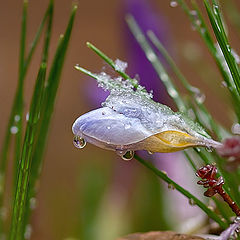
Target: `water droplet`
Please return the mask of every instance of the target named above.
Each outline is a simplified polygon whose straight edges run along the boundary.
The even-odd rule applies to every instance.
[[[79,136],[74,136],[73,142],[74,146],[80,149],[84,148],[86,145],[86,141],[82,138]]]
[[[124,127],[126,129],[130,129],[131,127],[131,125],[129,124],[125,124]]]
[[[110,128],[111,130],[111,126],[107,126],[108,131]]]
[[[19,115],[15,115],[14,119],[16,123],[17,122],[20,120],[20,116]]]
[[[171,97],[174,98],[178,96],[178,94],[176,90],[172,88],[171,90],[170,88],[168,92]]]
[[[208,208],[209,209],[213,211],[215,210],[214,207],[209,205]]]
[[[170,183],[169,185],[168,183],[168,189],[174,190],[175,188],[175,186],[174,185]]]
[[[177,1],[170,1],[170,6],[173,7],[177,7],[178,5]]]
[[[196,204],[192,198],[189,199],[189,203],[192,207],[193,206]]]
[[[10,132],[13,134],[16,134],[18,131],[18,127],[17,126],[13,126],[10,128]]]
[[[233,134],[239,134],[240,136],[240,124],[239,123],[235,123],[234,125],[233,123],[231,130]]]
[[[36,209],[37,203],[37,201],[35,197],[32,197],[30,200],[30,208],[33,209],[31,210]]]
[[[161,172],[167,176],[167,172],[163,170]]]
[[[201,149],[197,147],[198,148],[194,148],[198,151],[196,152],[201,152]]]
[[[121,157],[122,159],[128,161],[132,159],[133,159],[134,155],[134,151],[128,151],[123,155]]]
[[[200,89],[193,87],[192,86],[191,90],[194,94],[194,96],[197,102],[201,104],[202,103],[205,101],[205,96],[200,90]]]
[[[205,148],[207,152],[213,152],[213,148],[214,147],[208,146]]]
[[[231,52],[231,48],[229,44],[226,45],[227,47],[228,52]]]
[[[148,151],[148,154],[152,155],[153,153],[154,152]]]
[[[30,239],[31,237],[32,232],[32,228],[30,224],[29,223],[26,227],[24,235],[25,240],[26,239]]]
[[[221,82],[221,87],[227,87],[227,83],[224,81]]]
[[[29,121],[29,112],[27,112],[26,117],[26,121]]]

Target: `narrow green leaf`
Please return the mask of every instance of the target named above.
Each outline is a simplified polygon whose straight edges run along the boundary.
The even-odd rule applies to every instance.
[[[37,123],[39,118],[40,108],[41,99],[43,95],[43,89],[45,80],[46,68],[46,64],[42,63],[40,67],[35,87],[32,99],[29,115],[29,120],[27,124],[26,131],[22,151],[21,159],[19,165],[19,169],[17,181],[17,187],[15,192],[15,196],[11,226],[9,238],[11,240],[16,240],[21,239],[24,232],[23,224],[24,214],[26,210],[26,199],[30,173],[32,158],[33,146],[34,138],[36,133],[37,127]]]
[[[165,86],[168,93],[173,99],[179,110],[186,113],[186,109],[185,104],[180,95],[178,90],[174,85],[171,79],[167,73],[165,69],[159,60],[157,56],[148,42],[143,33],[139,27],[133,16],[129,15],[127,15],[126,20],[129,27],[132,33],[138,42],[145,53],[145,54],[147,58],[152,64],[160,79],[161,79]]]
[[[220,217],[214,212],[208,208],[205,204],[196,197],[193,195],[188,191],[179,185],[167,176],[167,174],[159,170],[153,166],[153,165],[139,157],[140,156],[135,155],[135,159],[149,169],[160,178],[167,183],[170,184],[178,191],[190,200],[192,201],[199,207],[211,218],[216,222],[218,223],[220,227],[224,229],[228,227],[228,225],[227,223],[222,221]]]
[[[149,38],[159,51],[164,57],[181,82],[192,98],[191,98],[198,107],[201,113],[207,121],[212,130],[217,136],[219,140],[222,140],[224,136],[222,135],[222,131],[219,131],[222,127],[213,120],[212,116],[208,111],[204,104],[201,100],[198,100],[198,98],[197,94],[201,94],[200,90],[193,86],[189,84],[189,83],[183,74],[177,66],[172,58],[156,36],[152,31],[149,31],[148,34]],[[198,115],[197,111],[194,113]],[[202,124],[201,120],[199,124]],[[200,117],[198,117],[199,119],[200,121]]]
[[[65,57],[70,38],[75,16],[77,8],[74,4],[69,20],[68,25],[66,29],[65,34],[61,36],[59,42],[53,61],[48,78],[46,86],[44,90],[44,95],[40,111],[40,125],[37,132],[37,138],[35,143],[35,147],[33,153],[33,163],[31,167],[31,171],[30,180],[29,190],[27,198],[27,203],[29,206],[30,199],[35,196],[36,192],[35,189],[36,181],[38,180],[41,169],[43,155],[47,139],[48,131],[52,114],[53,114],[54,105],[61,74],[63,67]],[[30,209],[28,208],[25,214],[25,222],[27,223],[30,213]]]
[[[47,18],[50,12],[52,1],[51,2],[38,29],[33,41],[29,52],[25,61],[25,51],[26,29],[26,25],[27,11],[28,1],[25,0],[23,4],[22,24],[21,31],[20,51],[19,58],[19,69],[18,84],[16,92],[14,99],[13,106],[12,105],[10,116],[6,130],[1,152],[0,165],[1,184],[2,190],[0,193],[0,209],[3,205],[3,195],[5,191],[5,174],[7,166],[8,154],[11,139],[13,135],[10,128],[15,127],[18,131],[15,137],[16,139],[15,157],[14,176],[18,175],[17,174],[17,164],[19,163],[19,159],[21,154],[22,140],[22,128],[23,96],[23,89],[25,76],[30,62],[37,45]],[[2,215],[0,215],[0,232],[2,232],[3,226],[3,222]]]
[[[116,66],[115,62],[106,55],[100,50],[92,44],[88,42],[87,41],[87,46],[91,49],[105,61],[121,76],[125,79],[128,79],[136,89],[139,86],[135,83],[137,82],[124,72],[118,69]]]
[[[219,6],[215,3],[213,7],[215,9],[212,9],[209,3],[209,1],[205,0],[204,1],[204,2],[208,15],[210,21],[214,32],[217,39],[220,47],[227,63],[237,90],[238,91],[238,95],[240,95],[240,75],[238,67],[234,58],[231,52],[231,48],[228,41],[223,27],[222,26],[221,16],[219,14]]]

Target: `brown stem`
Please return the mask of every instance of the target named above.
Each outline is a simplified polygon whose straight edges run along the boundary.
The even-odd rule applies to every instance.
[[[240,216],[240,209],[237,205],[231,198],[223,189],[222,186],[219,186],[218,190],[217,188],[218,193],[222,196],[223,200],[229,205],[234,213],[238,216]]]

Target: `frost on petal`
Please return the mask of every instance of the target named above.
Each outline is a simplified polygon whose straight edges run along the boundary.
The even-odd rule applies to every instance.
[[[174,152],[192,146],[210,146],[215,147],[220,145],[220,143],[213,141],[200,126],[181,113],[175,113],[168,107],[159,103],[154,102],[150,97],[145,96],[142,92],[136,91],[129,87],[125,88],[114,88],[104,103],[102,108],[94,110],[79,117],[75,122],[72,129],[74,134],[83,138],[88,142],[103,148],[116,151],[145,150],[152,152]]]

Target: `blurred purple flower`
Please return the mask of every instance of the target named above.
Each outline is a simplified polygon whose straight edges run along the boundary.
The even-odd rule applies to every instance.
[[[125,23],[123,31],[124,33],[125,43],[127,51],[127,58],[129,63],[129,67],[128,71],[132,74],[138,74],[140,79],[140,84],[146,87],[147,90],[153,90],[154,100],[166,104],[168,102],[169,98],[166,92],[163,84],[157,75],[155,71],[150,62],[149,62],[141,48]],[[135,19],[139,25],[142,31],[146,33],[148,30],[152,30],[164,45],[168,45],[166,44],[169,43],[169,32],[166,24],[164,20],[159,13],[154,10],[155,8],[152,1],[146,0],[124,0],[124,10],[125,14],[131,14]],[[157,55],[161,58],[160,54]]]

